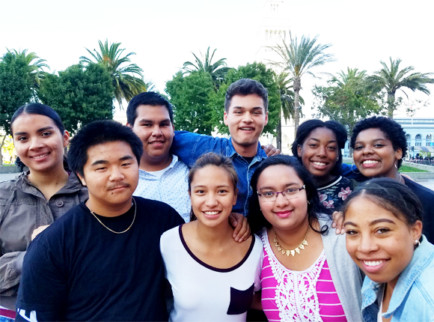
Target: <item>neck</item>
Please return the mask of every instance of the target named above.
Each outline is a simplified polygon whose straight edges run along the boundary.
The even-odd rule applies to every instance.
[[[246,146],[241,145],[237,144],[231,139],[233,147],[238,154],[244,157],[254,157],[257,153],[258,142],[257,142],[254,144]]]
[[[104,204],[96,200],[90,195],[88,201],[87,199],[86,205],[89,209],[91,211],[103,217],[115,217],[120,216],[127,212],[131,208],[132,204],[132,196],[126,201],[119,204],[114,205],[110,204]]]
[[[157,159],[153,159],[147,158],[143,155],[140,162],[140,169],[146,171],[159,171],[164,169],[168,167],[172,161],[172,155],[170,154],[166,156],[167,157]]]
[[[202,243],[211,246],[225,244],[228,240],[232,240],[233,229],[230,226],[228,222],[223,224],[216,227],[211,227],[203,225],[200,221],[196,220],[191,223],[194,225],[196,236]]]
[[[31,183],[38,187],[59,186],[64,186],[67,181],[69,176],[67,172],[63,167],[53,170],[48,171],[50,172],[40,172],[30,171],[28,178]]]
[[[271,228],[275,233],[280,244],[286,248],[294,248],[298,246],[306,237],[307,241],[309,238],[310,228],[306,218],[305,224],[294,229],[290,230],[282,230],[278,228],[276,229],[275,227]],[[273,234],[271,234],[271,238],[275,238]]]
[[[330,174],[325,176],[319,177],[314,177],[314,179],[316,187],[321,187],[326,185],[336,180],[337,178],[338,177]]]

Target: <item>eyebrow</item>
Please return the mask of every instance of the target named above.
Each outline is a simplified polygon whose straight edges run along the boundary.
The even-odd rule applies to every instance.
[[[298,183],[292,183],[294,182],[286,184],[285,183],[285,187],[296,186],[301,185]],[[270,189],[274,189],[274,187],[266,186],[260,188],[257,190]],[[301,183],[302,186],[305,183]]]
[[[44,127],[37,130],[36,132],[39,132],[37,133],[42,132],[47,130],[51,130],[55,128],[52,126],[46,126],[48,127]],[[28,134],[28,132],[15,132],[14,135],[19,135]]]
[[[91,165],[92,166],[94,166],[102,164],[107,164],[110,162],[106,160],[98,160],[94,161]],[[118,160],[121,161],[129,160],[133,159],[133,157],[129,155],[122,157]]]
[[[312,137],[310,137],[309,140],[313,140],[319,142],[320,142],[320,139]],[[335,143],[338,141],[335,139],[333,140],[331,140],[327,141],[327,144],[331,143]]]
[[[396,223],[392,220],[384,218],[381,218],[374,220],[369,223],[370,226],[380,223],[389,223],[394,224]],[[349,221],[345,222],[344,222],[343,226],[350,225],[357,226],[357,224],[353,222]]]
[[[139,120],[139,123],[150,122],[152,122],[153,124],[154,120],[142,118],[142,119]],[[170,118],[166,118],[166,119],[159,120],[157,121],[158,123],[165,122],[169,122],[171,121]]]

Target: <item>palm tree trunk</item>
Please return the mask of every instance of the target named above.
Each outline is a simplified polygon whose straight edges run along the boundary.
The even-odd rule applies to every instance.
[[[301,80],[299,76],[295,77],[293,82],[294,98],[294,138],[296,137],[296,133],[299,125],[300,119],[300,95],[299,93],[301,89]]]
[[[281,152],[282,150],[282,135],[281,118],[280,116],[276,129],[276,143],[277,147]]]
[[[393,113],[395,109],[395,93],[393,92],[389,92],[387,95],[387,105],[388,117],[391,119],[393,119]]]

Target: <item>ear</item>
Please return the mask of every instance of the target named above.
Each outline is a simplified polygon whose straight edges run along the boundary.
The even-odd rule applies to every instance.
[[[133,128],[133,124],[132,126],[131,124],[127,122],[126,125],[128,127]]]
[[[393,153],[395,154],[395,158],[398,160],[401,160],[403,157],[402,149],[400,148],[399,148]]]
[[[234,192],[233,205],[235,205],[237,201],[238,192],[238,188],[236,188]]]
[[[419,220],[418,220],[411,226],[410,231],[412,235],[412,237],[414,241],[419,240],[422,234],[422,230],[423,226],[422,222]]]
[[[67,147],[69,143],[70,135],[68,131],[64,130],[63,137],[63,146],[66,147]]]
[[[227,117],[228,117],[226,110],[224,113],[224,123],[227,127],[228,125]]]
[[[302,154],[302,148],[300,144],[298,144],[297,147],[297,156],[301,158]]]
[[[267,125],[268,123],[268,111],[266,111],[265,114],[265,121],[264,125]]]
[[[83,175],[82,177],[78,172],[76,174],[79,179],[81,182],[83,186],[87,186],[86,181]]]

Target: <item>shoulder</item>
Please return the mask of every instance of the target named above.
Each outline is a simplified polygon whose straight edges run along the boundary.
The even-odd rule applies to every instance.
[[[185,222],[179,214],[178,214],[176,210],[167,204],[160,201],[142,198],[143,197],[134,196],[134,200],[136,201],[139,213],[141,213],[143,217],[145,217],[148,222],[151,221],[158,224],[163,225],[169,227],[165,230]]]
[[[432,198],[434,195],[434,191],[404,176],[403,175],[404,181],[406,186],[410,188],[419,198],[423,197]]]

